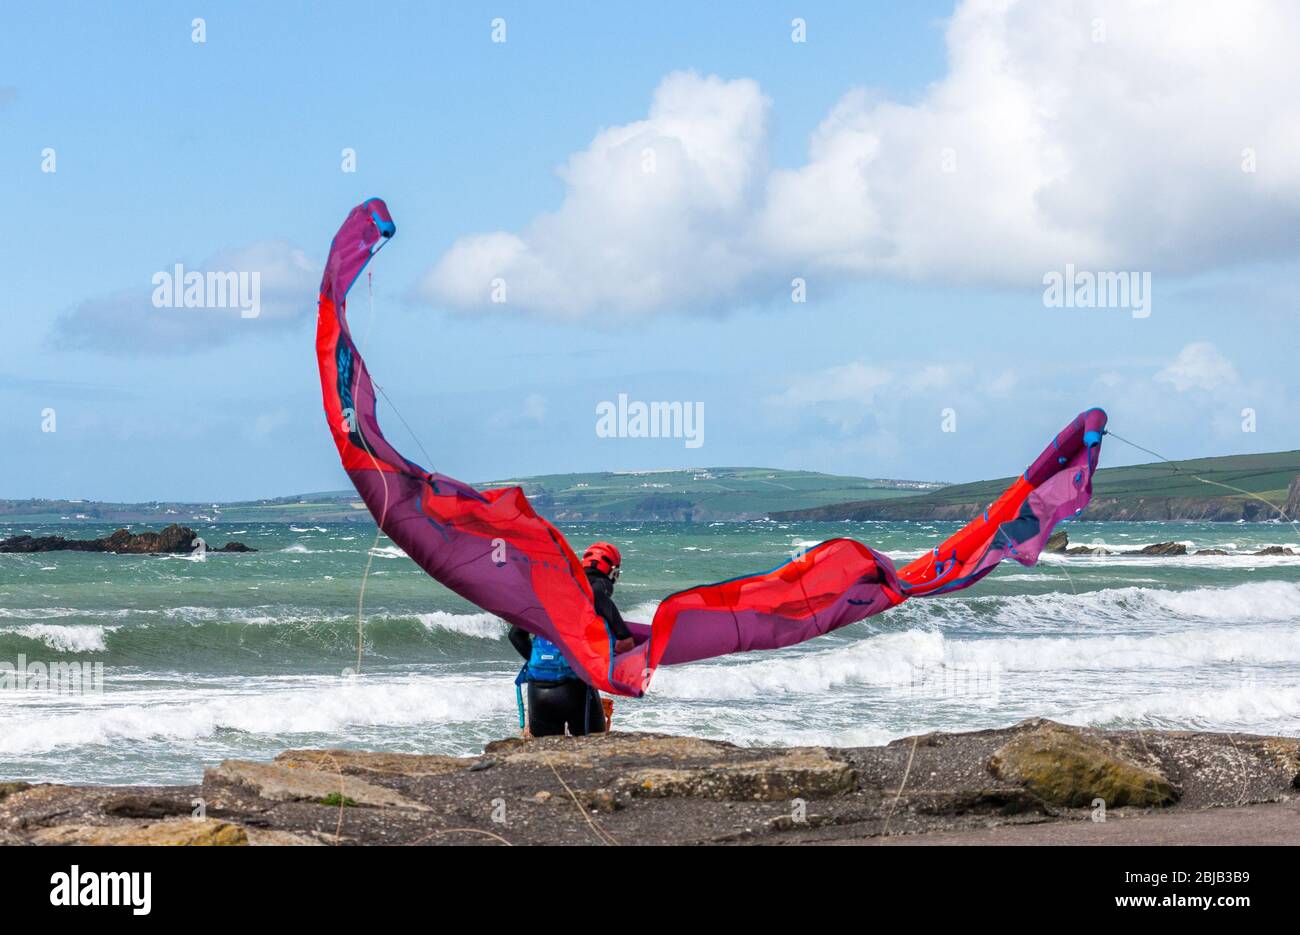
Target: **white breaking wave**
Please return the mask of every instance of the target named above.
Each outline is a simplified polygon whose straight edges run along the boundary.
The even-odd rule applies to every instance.
[[[1240,551],[1221,556],[1213,555],[1190,554],[1183,556],[1149,556],[1131,555],[1085,556],[1078,555],[1066,556],[1044,552],[1039,561],[1045,565],[1058,567],[1063,565],[1084,568],[1128,566],[1203,568],[1222,568],[1241,569],[1249,567],[1290,567],[1300,564],[1300,554],[1288,556],[1258,556],[1251,553],[1256,550],[1253,546],[1251,551]],[[1292,549],[1300,548],[1292,543]]]
[[[71,617],[99,617],[120,618],[135,612],[128,609],[115,609],[111,610],[95,609],[84,609],[60,607],[40,608],[0,608],[0,618],[44,620]]]
[[[655,696],[680,699],[752,699],[779,693],[817,694],[842,686],[890,687],[928,684],[947,679],[979,680],[1020,673],[1072,673],[1167,670],[1218,664],[1300,664],[1300,629],[1258,626],[1211,629],[1148,636],[1024,637],[962,640],[948,639],[940,632],[916,630],[875,636],[848,645],[815,652],[790,653],[750,662],[660,667],[651,681]]]
[[[652,620],[661,601],[646,601],[632,605],[621,613],[626,620],[648,624]]]
[[[1189,728],[1267,732],[1295,735],[1300,729],[1300,685],[1277,686],[1238,685],[1226,688],[1197,691],[1178,690],[1140,696],[1102,704],[1078,707],[1058,716],[1062,721],[1084,725],[1147,725],[1157,728]]]
[[[369,550],[370,555],[377,558],[406,558],[407,554],[402,549],[395,545],[384,546],[376,547]]]
[[[495,615],[485,612],[469,614],[457,614],[439,611],[415,615],[420,623],[429,631],[437,629],[485,639],[500,639],[508,631],[508,623]]]
[[[1201,588],[1181,591],[1136,587],[1114,588],[1077,593],[1057,592],[1034,595],[993,596],[976,594],[911,600],[878,620],[900,619],[915,623],[997,624],[999,628],[1031,628],[1061,631],[1094,628],[1100,624],[1180,629],[1185,623],[1221,623],[1300,622],[1300,584],[1267,580],[1223,588]]]
[[[103,652],[107,650],[106,634],[118,628],[96,625],[75,625],[31,624],[23,626],[0,628],[0,633],[10,633],[40,642],[57,652],[74,653]]]
[[[435,725],[480,720],[515,710],[513,692],[502,689],[501,678],[444,677],[400,680],[353,681],[333,678],[291,681],[286,687],[266,687],[253,691],[223,691],[210,697],[178,703],[173,692],[132,692],[129,703],[105,704],[112,696],[100,696],[73,713],[38,714],[20,709],[0,719],[0,755],[33,755],[74,747],[103,745],[142,740],[191,740],[208,737],[224,729],[262,736],[342,732],[354,727]]]
[[[340,613],[326,614],[306,612],[291,608],[279,608],[264,605],[249,608],[183,606],[162,609],[161,613],[166,617],[192,624],[212,622],[228,622],[259,626],[299,624],[328,623],[351,619],[353,615]]]

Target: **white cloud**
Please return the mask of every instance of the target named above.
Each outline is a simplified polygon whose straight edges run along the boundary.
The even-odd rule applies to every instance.
[[[523,413],[525,418],[539,424],[545,420],[546,410],[546,400],[542,395],[535,393],[531,393],[524,399]]]
[[[489,421],[492,426],[498,428],[518,428],[528,425],[542,426],[546,420],[547,408],[547,399],[539,393],[530,393],[523,399],[521,407],[498,410]]]
[[[215,254],[197,266],[182,264],[186,272],[233,272],[258,274],[259,294],[257,317],[244,318],[232,295],[231,308],[160,308],[153,306],[154,283],[150,282],[89,299],[63,312],[56,320],[51,340],[60,349],[93,350],[117,354],[189,352],[300,323],[314,315],[320,270],[303,251],[284,241],[261,241]],[[158,271],[173,275],[174,263],[162,263]]]
[[[604,309],[636,313],[688,302],[707,302],[742,285],[753,272],[753,258],[736,236],[751,215],[749,197],[760,172],[768,103],[754,82],[675,73],[659,84],[647,119],[600,132],[587,149],[573,156],[561,172],[568,192],[558,211],[538,218],[522,236],[498,232],[459,239],[427,275],[423,288],[429,298],[460,307],[490,306],[494,278],[505,280],[506,307],[521,307],[561,317],[577,317]]]
[[[792,383],[784,392],[770,400],[780,406],[795,408],[831,402],[854,401],[867,405],[872,402],[878,390],[890,384],[894,377],[892,371],[859,362],[854,362],[844,365],[830,367]]]
[[[281,407],[269,412],[260,413],[253,418],[247,427],[247,433],[250,438],[257,440],[264,440],[280,433],[282,429],[291,424],[292,416],[288,409]]]
[[[821,420],[837,426],[842,432],[851,432],[861,424],[881,391],[889,387],[895,380],[894,374],[889,370],[855,361],[848,364],[826,368],[798,378],[790,383],[784,391],[768,398],[766,402],[778,414],[797,417],[810,413]]]
[[[909,373],[907,379],[907,389],[917,392],[931,391],[945,387],[952,381],[953,375],[949,368],[938,364],[927,364]]]
[[[1180,393],[1192,390],[1203,390],[1212,391],[1236,384],[1238,380],[1238,374],[1232,363],[1210,342],[1194,342],[1185,346],[1171,363],[1156,374],[1154,379],[1158,382],[1171,384]]]
[[[1300,6],[1262,2],[1182,2],[970,0],[957,9],[947,28],[948,72],[913,104],[877,99],[860,90],[848,91],[813,134],[805,166],[769,172],[765,162],[768,103],[755,82],[675,73],[663,79],[645,120],[603,130],[560,171],[567,190],[562,205],[519,233],[497,232],[464,237],[439,259],[423,283],[428,300],[461,309],[490,308],[491,279],[505,279],[509,306],[559,317],[642,315],[662,310],[705,311],[787,289],[792,275],[830,279],[882,276],[938,282],[1036,285],[1045,271],[1069,262],[1082,269],[1154,271],[1171,275],[1293,253],[1300,222],[1300,87],[1293,52],[1300,43]],[[1242,172],[1245,150],[1252,151],[1256,172]],[[647,151],[654,153],[654,172],[642,171]]]

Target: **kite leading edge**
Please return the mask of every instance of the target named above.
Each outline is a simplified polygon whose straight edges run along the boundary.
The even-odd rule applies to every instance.
[[[316,345],[326,417],[346,472],[383,532],[432,577],[478,606],[558,646],[573,670],[597,690],[632,696],[642,695],[658,665],[689,662],[734,652],[791,646],[866,618],[912,598],[948,593],[975,584],[1006,557],[1033,566],[1057,522],[1079,514],[1089,501],[1107,418],[1100,408],[1076,416],[988,509],[931,551],[898,570],[887,556],[847,537],[825,541],[770,571],[680,591],[663,600],[650,624],[630,624],[637,645],[619,654],[605,622],[594,610],[591,587],[572,548],[553,525],[537,514],[520,487],[481,490],[408,461],[384,437],[376,419],[375,388],[348,329],[346,294],[379,247],[396,232],[387,204],[375,197],[352,209],[333,239],[320,290]]]

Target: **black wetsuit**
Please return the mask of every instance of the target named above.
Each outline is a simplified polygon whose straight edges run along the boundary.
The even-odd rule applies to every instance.
[[[527,686],[529,731],[534,737],[563,735],[567,724],[570,733],[575,736],[605,731],[604,712],[597,692],[577,677],[558,681],[528,681]],[[614,582],[594,569],[587,569],[587,576],[592,587],[595,611],[605,620],[616,640],[629,638],[630,634],[612,597]],[[532,636],[525,630],[512,625],[508,635],[511,644],[526,662],[531,658]]]

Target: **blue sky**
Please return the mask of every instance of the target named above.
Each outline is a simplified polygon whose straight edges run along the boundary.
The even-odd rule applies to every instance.
[[[1190,17],[1160,4],[872,4],[803,2],[788,5],[298,4],[48,4],[5,11],[0,36],[0,191],[3,195],[4,356],[0,358],[0,497],[226,500],[346,486],[322,419],[313,349],[315,287],[330,238],[350,206],[373,194],[388,200],[399,234],[374,265],[375,318],[359,288],[350,314],[373,372],[442,471],[472,480],[561,471],[739,464],[958,481],[1017,472],[1073,414],[1104,405],[1116,431],[1177,457],[1297,448],[1294,278],[1300,218],[1297,80],[1290,65],[1297,16],[1279,8],[1231,6]],[[151,277],[179,262],[191,269],[246,267],[263,273],[267,312],[255,320],[150,305]],[[595,406],[618,397],[704,403],[705,445],[688,450],[680,439],[598,438]],[[1150,273],[1152,307],[1047,308],[1042,276],[1069,263],[1082,270]],[[380,411],[390,439],[413,456],[419,448],[392,414]],[[503,307],[486,302],[487,280],[498,272],[513,291]],[[631,179],[624,170],[650,150],[659,159],[653,178]],[[205,17],[206,42],[192,42],[192,17]],[[1143,460],[1111,444],[1109,464]],[[806,20],[807,42],[791,42],[793,18]],[[807,302],[790,301],[793,278],[806,281]],[[356,150],[356,172],[340,171],[343,149]],[[491,41],[495,17],[506,20],[506,42]],[[54,149],[56,172],[41,171],[46,148]],[[945,409],[956,413],[956,432],[941,430]]]

